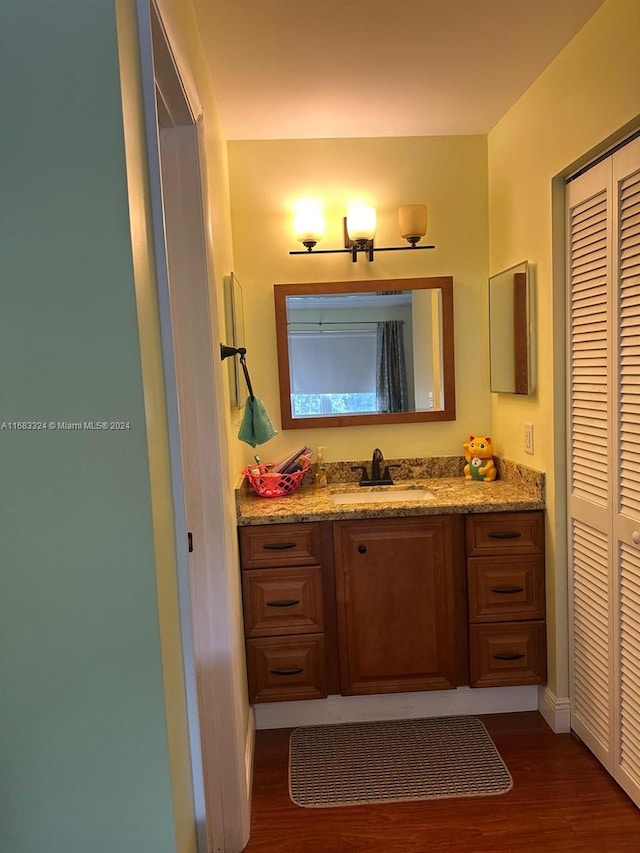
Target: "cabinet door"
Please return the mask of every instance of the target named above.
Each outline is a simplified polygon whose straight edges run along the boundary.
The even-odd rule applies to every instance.
[[[449,516],[424,518],[378,519],[335,523],[334,528],[339,643],[342,694],[349,695],[454,688],[457,680],[455,639],[456,609],[455,549],[452,541],[453,521]]]

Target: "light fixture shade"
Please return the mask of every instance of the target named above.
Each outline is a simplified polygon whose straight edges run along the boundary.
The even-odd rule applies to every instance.
[[[325,229],[323,213],[318,203],[311,201],[299,202],[296,206],[294,217],[294,228],[296,239],[304,244],[308,242],[315,244],[321,240]]]
[[[349,209],[347,215],[347,231],[349,239],[353,241],[370,241],[374,239],[376,228],[376,213],[375,208],[363,205],[361,206],[355,206]]]
[[[398,211],[398,219],[400,235],[411,242],[415,242],[420,238],[426,234],[428,221],[426,204],[411,204],[400,207]]]

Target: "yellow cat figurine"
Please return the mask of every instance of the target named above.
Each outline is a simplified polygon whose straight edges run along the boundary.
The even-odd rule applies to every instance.
[[[464,467],[465,480],[477,480],[490,482],[496,479],[497,471],[493,458],[493,443],[491,437],[479,437],[471,435],[468,442],[464,443],[465,457],[467,463]]]

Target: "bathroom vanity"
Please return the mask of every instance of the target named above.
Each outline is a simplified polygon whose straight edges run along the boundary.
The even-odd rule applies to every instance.
[[[471,483],[458,476],[413,480],[381,490],[381,497],[366,504],[364,496],[372,491],[343,484],[320,490],[305,488],[283,499],[260,499],[241,489],[238,493],[238,515],[248,678],[251,703],[323,698],[329,695],[349,696],[453,689],[461,686],[490,687],[545,683],[546,675],[544,563],[544,524],[542,492],[523,482]],[[429,490],[431,500],[393,501],[393,491],[409,486]],[[353,502],[337,502],[346,489]]]

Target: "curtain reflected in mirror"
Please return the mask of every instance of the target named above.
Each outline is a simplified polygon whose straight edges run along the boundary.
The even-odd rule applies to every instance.
[[[393,320],[377,322],[376,383],[376,411],[381,412],[401,412],[408,411],[408,393],[403,332],[403,321]]]
[[[453,326],[452,281],[448,276],[429,279],[286,285],[275,285],[276,323],[280,380],[282,426],[287,429],[308,426],[340,426],[361,423],[385,423],[452,419],[455,413],[455,397],[453,377]]]

